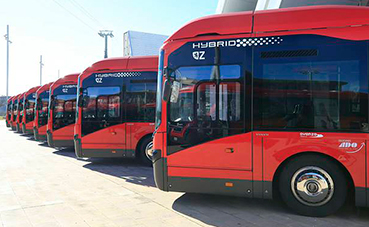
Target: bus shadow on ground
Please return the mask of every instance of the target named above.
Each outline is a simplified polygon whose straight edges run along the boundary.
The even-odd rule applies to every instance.
[[[191,194],[187,193],[178,198],[174,203],[172,207],[174,210],[198,220],[206,224],[219,227],[238,226],[287,226],[291,227],[298,226],[345,226],[369,226],[369,208],[357,208],[352,205],[345,205],[338,213],[328,217],[322,218],[316,218],[301,216],[294,213],[290,210],[279,200],[270,200],[250,199],[233,197],[197,194]]]
[[[36,141],[33,135],[32,135],[28,137],[27,140],[34,141]]]
[[[89,159],[90,163],[83,166],[93,171],[99,172],[105,174],[111,175],[124,180],[127,182],[140,185],[151,187],[156,187],[153,176],[153,171],[152,167],[147,167],[142,165],[141,163],[134,159],[106,158],[93,158]]]
[[[74,153],[74,148],[72,147],[68,148],[60,148],[56,149],[53,153],[59,155],[71,158],[76,158],[75,151]]]
[[[46,141],[36,141],[40,143],[37,145],[44,147],[49,147],[48,144],[48,142]]]

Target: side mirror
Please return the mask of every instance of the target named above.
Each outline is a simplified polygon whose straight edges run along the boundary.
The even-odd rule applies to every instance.
[[[165,102],[168,102],[170,100],[171,90],[172,92],[172,87],[169,79],[166,79],[164,83],[163,90],[163,97],[162,97]]]
[[[40,98],[38,98],[37,101],[37,110],[42,110],[42,102]]]
[[[55,99],[54,95],[51,95],[50,102],[50,108],[51,110],[54,109],[55,105]]]
[[[78,100],[78,104],[77,102],[78,107],[86,107],[86,106],[89,101],[89,97],[85,96],[84,97],[81,93],[81,95],[79,95]]]
[[[79,107],[83,107],[83,96],[80,94],[78,98],[78,101],[77,106]]]

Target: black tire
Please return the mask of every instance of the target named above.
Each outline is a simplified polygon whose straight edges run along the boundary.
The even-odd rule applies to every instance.
[[[138,155],[140,160],[144,165],[148,166],[152,166],[152,162],[151,159],[148,158],[146,154],[146,149],[149,144],[152,143],[152,139],[151,136],[148,136],[142,140],[139,145],[138,150]]]
[[[348,183],[345,175],[341,167],[328,158],[317,154],[307,154],[291,160],[288,163],[280,173],[279,184],[279,188],[282,199],[286,204],[290,208],[297,213],[302,215],[316,217],[324,217],[332,214],[338,211],[344,204],[346,200],[348,192]],[[291,181],[294,179],[307,179],[305,178],[298,178],[298,173],[304,174],[301,171],[305,168],[314,170],[312,171],[306,170],[305,174],[315,171],[316,169],[310,167],[317,167],[318,170],[323,170],[328,176],[326,182],[333,181],[333,188],[333,193],[327,193],[326,199],[314,204],[313,202],[306,200],[300,196],[296,186],[293,188]],[[295,183],[299,181],[294,180]],[[326,176],[324,173],[322,176]],[[332,190],[327,190],[331,192]]]

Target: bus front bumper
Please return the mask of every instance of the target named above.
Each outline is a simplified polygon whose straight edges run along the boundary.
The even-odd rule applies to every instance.
[[[49,146],[52,147],[74,147],[74,141],[72,140],[60,140],[54,139],[52,132],[51,133],[48,129],[47,134],[47,141]]]
[[[47,136],[45,135],[40,135],[37,128],[35,126],[33,130],[34,132],[34,137],[36,141],[45,141],[47,140]]]
[[[23,122],[22,126],[22,130],[23,134],[27,134],[28,135],[33,134],[33,133],[32,129],[29,129],[27,130],[26,126]]]
[[[154,178],[156,186],[161,190],[166,191],[168,191],[167,184],[167,171],[166,165],[167,167],[166,158],[162,158],[161,150],[154,150],[152,153],[152,160],[153,164]]]
[[[74,138],[74,143],[75,153],[77,158],[83,158],[82,154],[82,150],[81,139],[78,138],[78,135],[75,135]]]

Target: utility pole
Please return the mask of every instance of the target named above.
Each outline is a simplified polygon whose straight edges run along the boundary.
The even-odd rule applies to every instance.
[[[40,55],[40,63],[39,61],[40,65],[40,86],[42,86],[42,70],[44,65],[42,61],[42,55]]]
[[[9,94],[9,47],[12,42],[10,41],[9,30],[9,25],[7,25],[7,34],[5,35],[4,36],[7,42],[7,62],[6,71],[7,69],[6,76],[6,100],[8,100]]]
[[[108,30],[100,30],[100,32],[98,33],[101,37],[105,38],[105,47],[104,58],[108,58],[108,49],[107,51],[108,45],[108,37],[114,38],[113,37],[115,36],[111,33],[114,31]]]

